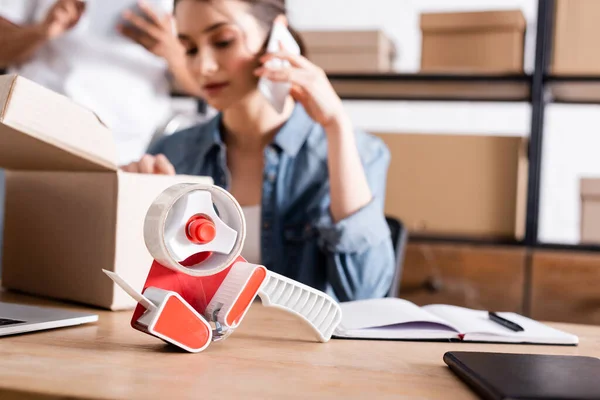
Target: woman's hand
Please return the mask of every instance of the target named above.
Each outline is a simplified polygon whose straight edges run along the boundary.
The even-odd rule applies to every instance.
[[[175,170],[173,166],[165,156],[161,154],[154,156],[146,154],[141,158],[139,162],[133,162],[125,166],[121,167],[122,171],[133,173],[168,175],[175,175]]]
[[[201,95],[201,87],[195,79],[188,67],[184,47],[179,41],[176,34],[174,16],[167,14],[161,17],[143,0],[138,0],[139,7],[145,15],[145,17],[137,15],[130,10],[124,11],[123,18],[131,24],[131,26],[125,26],[121,25],[117,28],[122,34],[142,46],[155,55],[161,57],[166,60],[170,71],[176,84],[175,86],[190,95],[198,97]]]
[[[277,53],[271,53],[263,56],[260,60],[263,64],[274,58],[290,61],[291,67],[279,69],[273,69],[265,65],[255,70],[255,75],[277,82],[288,82],[292,84],[290,93],[294,99],[301,103],[311,118],[324,127],[327,132],[329,127],[334,125],[339,127],[348,120],[343,107],[342,102],[329,81],[325,72],[306,58],[300,55],[295,55],[282,49]]]
[[[260,60],[264,62],[274,58],[290,61],[291,67],[280,69],[272,69],[266,66],[259,68],[255,71],[256,75],[277,82],[288,82],[292,84],[291,95],[302,104],[311,118],[322,126],[327,135],[328,145],[328,164],[331,200],[330,211],[335,223],[340,221],[358,211],[372,200],[372,195],[356,144],[355,137],[350,119],[345,113],[341,100],[334,90],[324,71],[303,57],[281,50],[280,52],[263,56]]]
[[[145,48],[152,53],[163,58],[170,64],[185,64],[185,50],[177,38],[175,30],[175,22],[173,16],[168,14],[160,17],[145,1],[141,0],[138,3],[140,9],[144,14],[144,16],[137,15],[130,10],[126,10],[122,16],[124,20],[128,21],[131,25],[119,25],[118,30],[124,35]]]
[[[54,39],[62,35],[77,25],[85,10],[85,2],[78,0],[58,0],[50,9],[40,27],[43,29],[49,40]]]
[[[145,15],[144,17],[135,14],[129,10],[124,12],[123,18],[133,26],[119,26],[118,29],[122,34],[145,48],[150,52],[165,59],[175,82],[175,86],[190,95],[198,97],[201,95],[201,88],[199,84],[195,79],[188,67],[184,47],[179,41],[176,34],[175,25],[175,21],[172,15],[167,14],[161,17],[143,0],[138,0],[139,7]]]

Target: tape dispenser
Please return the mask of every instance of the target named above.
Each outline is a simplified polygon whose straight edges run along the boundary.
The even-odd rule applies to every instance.
[[[319,341],[325,342],[330,339],[342,316],[340,306],[331,297],[320,291],[270,271],[263,266],[248,263],[241,255],[246,233],[246,224],[241,207],[231,194],[217,186],[198,184],[178,184],[167,189],[157,197],[147,212],[144,227],[145,244],[154,259],[142,292],[138,292],[116,274],[105,270],[106,274],[138,302],[131,321],[132,328],[156,337],[190,352],[201,352],[212,342],[225,339],[239,326],[255,298],[259,296],[264,306],[282,309],[298,317],[311,327]]]

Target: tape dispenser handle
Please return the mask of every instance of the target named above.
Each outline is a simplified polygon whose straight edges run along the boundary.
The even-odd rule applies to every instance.
[[[258,293],[264,307],[273,307],[287,312],[300,318],[311,327],[321,342],[328,342],[332,335],[335,329],[341,321],[342,316],[342,312],[338,303],[329,296],[320,291],[270,271],[269,270],[267,278]]]

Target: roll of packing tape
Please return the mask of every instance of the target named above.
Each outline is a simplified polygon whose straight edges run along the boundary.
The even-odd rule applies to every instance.
[[[144,227],[144,237],[146,245],[153,258],[165,267],[193,276],[204,276],[216,274],[231,265],[241,254],[246,234],[246,227],[243,212],[239,204],[232,195],[217,186],[200,184],[179,184],[170,187],[157,197],[147,212]],[[196,265],[184,266],[180,263],[194,255],[203,252],[212,252],[211,256]]]

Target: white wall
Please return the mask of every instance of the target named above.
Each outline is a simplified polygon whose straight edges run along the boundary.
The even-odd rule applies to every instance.
[[[528,21],[525,57],[525,72],[532,72],[534,59],[537,0],[303,0],[288,0],[291,25],[300,30],[316,29],[323,30],[350,29],[383,29],[397,44],[399,57],[394,68],[399,72],[417,72],[420,64],[421,36],[419,26],[419,13],[424,12],[503,9],[520,8]],[[600,163],[593,150],[600,148],[600,135],[596,132],[600,119],[600,106],[579,106],[553,105],[547,108],[540,213],[540,240],[548,242],[575,243],[579,240],[579,176],[600,176]],[[507,134],[529,136],[531,107],[524,103],[494,103],[394,102],[345,101],[355,125],[367,130],[433,133]]]
[[[540,216],[540,232],[544,241],[567,243],[577,243],[579,239],[580,216],[579,179],[583,177],[600,177],[600,159],[599,155],[600,143],[600,106],[592,105],[552,105],[547,108],[546,127],[543,146],[542,181],[542,198]]]

